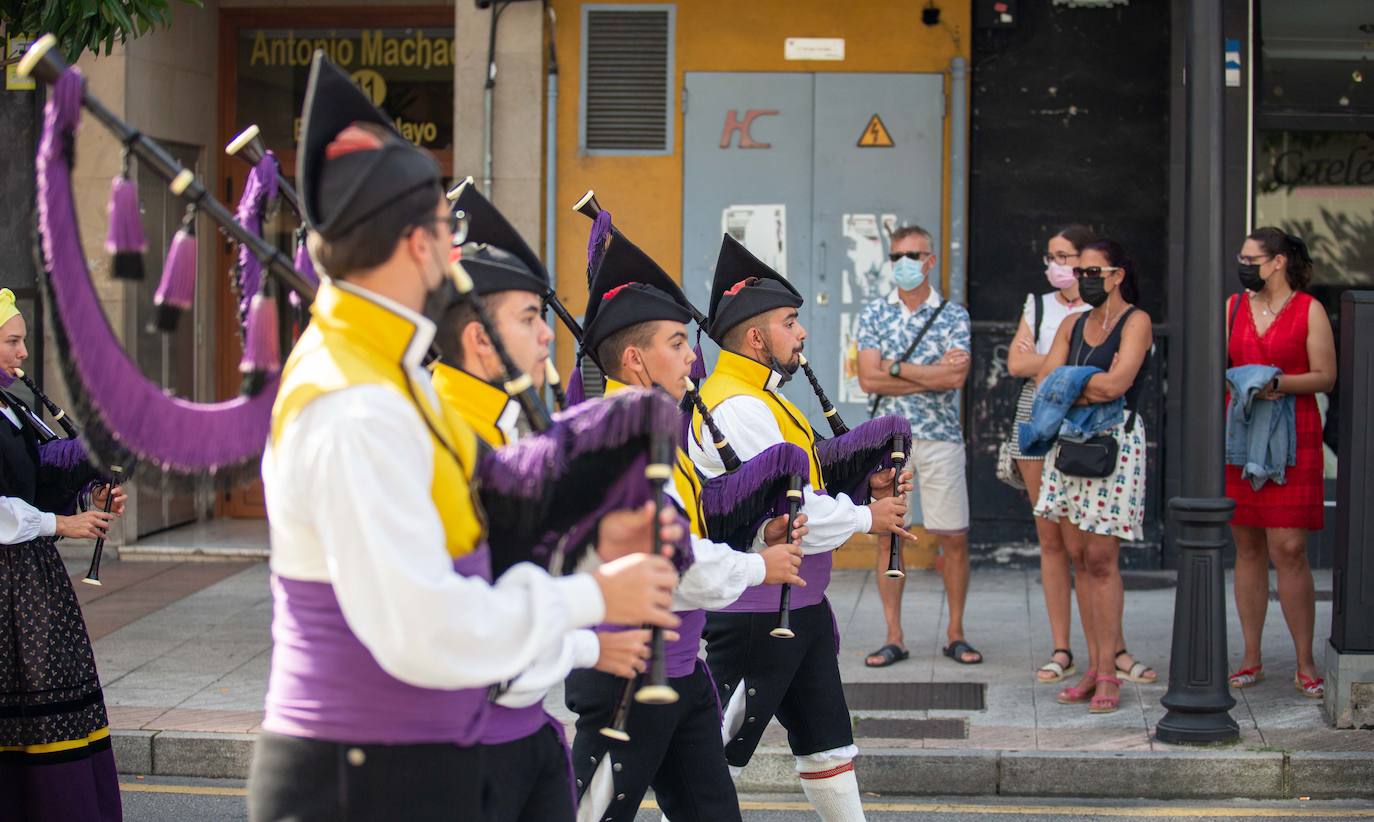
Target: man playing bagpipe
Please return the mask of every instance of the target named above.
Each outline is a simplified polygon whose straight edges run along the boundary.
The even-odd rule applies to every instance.
[[[704,662],[697,658],[705,610],[728,606],[749,586],[767,583],[805,584],[797,574],[801,555],[795,542],[807,532],[803,518],[797,519],[790,542],[784,517],[769,518],[758,530],[757,553],[707,539],[701,478],[680,446],[676,451],[668,494],[689,515],[694,562],[681,578],[672,606],[682,619],[678,640],[667,643],[663,661],[668,684],[679,696],[672,704],[636,703],[618,720],[628,682],[597,671],[576,671],[567,679],[566,705],[579,715],[573,749],[574,770],[582,793],[578,820],[632,820],[647,789],[652,784],[658,805],[673,822],[723,822],[740,819],[738,801],[726,763],[720,733],[719,703]],[[605,393],[609,399],[633,386],[663,389],[680,403],[695,356],[686,335],[691,316],[684,293],[656,263],[618,231],[613,236],[592,281],[583,347],[607,376]],[[612,741],[601,730],[622,724],[621,741]]]
[[[831,574],[832,552],[855,533],[901,534],[910,473],[903,473],[893,494],[895,469],[875,473],[867,484],[876,501],[863,506],[844,493],[828,493],[815,435],[805,415],[779,392],[780,386],[798,369],[806,333],[797,317],[803,298],[789,283],[726,234],[716,263],[707,331],[722,349],[715,369],[701,387],[701,399],[743,460],[783,441],[795,444],[810,455],[809,475],[802,494],[809,532],[800,544],[805,557],[799,573],[808,584],[791,598],[790,639],[769,635],[777,628],[781,593],[779,585],[756,585],[723,612],[708,615],[706,624],[707,660],[723,704],[727,759],[734,773],[746,765],[773,715],[786,727],[804,792],[825,822],[850,822],[864,818],[852,766],[857,750],[838,670],[837,633],[825,591]],[[693,415],[688,448],[696,467],[710,478],[726,468],[708,439],[700,412]]]
[[[433,158],[404,139],[343,72],[317,52],[307,87],[297,174],[313,260],[326,275],[311,309],[312,322],[287,359],[275,405],[262,474],[271,529],[274,651],[263,725],[250,777],[250,817],[256,820],[446,819],[481,813],[484,778],[480,735],[487,715],[489,686],[514,678],[574,629],[604,622],[677,626],[669,608],[676,575],[668,559],[645,555],[653,530],[648,511],[618,513],[601,524],[598,550],[615,558],[593,572],[555,579],[532,564],[521,564],[491,584],[483,527],[470,483],[479,453],[475,435],[459,415],[441,408],[423,363],[435,326],[421,311],[448,277],[452,217]],[[670,525],[659,536],[671,542],[681,533]]]
[[[481,738],[489,780],[485,822],[555,822],[575,819],[576,794],[570,780],[568,754],[561,725],[542,708],[545,695],[575,668],[594,668],[622,678],[643,671],[649,631],[598,632],[578,628],[509,685],[493,705]],[[549,275],[535,254],[499,211],[470,185],[460,187],[454,205],[468,220],[467,243],[461,247],[462,263],[515,364],[542,389],[552,331],[544,320],[541,296],[548,288]],[[498,448],[518,441],[528,430],[521,418],[519,405],[499,386],[503,368],[469,300],[456,298],[440,319],[435,339],[441,357],[433,366],[433,384],[442,404],[458,412],[487,447]],[[493,573],[500,575],[505,563],[493,557]]]

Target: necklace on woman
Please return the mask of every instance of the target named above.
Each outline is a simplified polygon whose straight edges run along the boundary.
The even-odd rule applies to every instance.
[[[1263,300],[1264,304],[1262,308],[1262,312],[1264,316],[1273,317],[1280,313],[1292,297],[1295,292],[1291,291],[1284,299],[1277,310],[1273,309],[1267,297]]]
[[[1109,329],[1112,319],[1109,309],[1104,305],[1103,311],[1104,311],[1102,319],[1102,327],[1104,331]]]

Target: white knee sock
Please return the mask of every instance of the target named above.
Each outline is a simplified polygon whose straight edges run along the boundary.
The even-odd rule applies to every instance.
[[[804,793],[823,822],[864,822],[865,818],[862,808],[852,760],[823,771],[804,771],[799,774]]]

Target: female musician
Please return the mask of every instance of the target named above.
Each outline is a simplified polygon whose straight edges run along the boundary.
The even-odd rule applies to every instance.
[[[106,535],[111,521],[124,511],[124,494],[116,487],[109,514],[100,509],[69,515],[53,513],[74,508],[68,476],[74,469],[40,465],[39,447],[43,434],[31,410],[7,391],[0,390],[0,529],[0,693],[0,819],[51,820],[120,820],[122,812],[106,712],[92,649],[75,593],[54,542],[55,537],[93,539]],[[7,384],[27,357],[25,320],[16,308],[13,292],[0,288],[0,382]],[[94,507],[103,509],[111,491],[103,488],[94,492]]]

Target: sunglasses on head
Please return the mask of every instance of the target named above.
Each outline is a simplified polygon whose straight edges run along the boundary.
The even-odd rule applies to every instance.
[[[1088,267],[1076,267],[1072,269],[1074,276],[1079,279],[1088,278],[1098,278],[1122,270],[1122,268],[1109,266],[1106,267],[1094,266]]]
[[[891,262],[895,263],[904,258],[907,258],[918,262],[922,262],[926,258],[933,255],[934,252],[912,251],[906,252],[893,252],[888,255]]]

